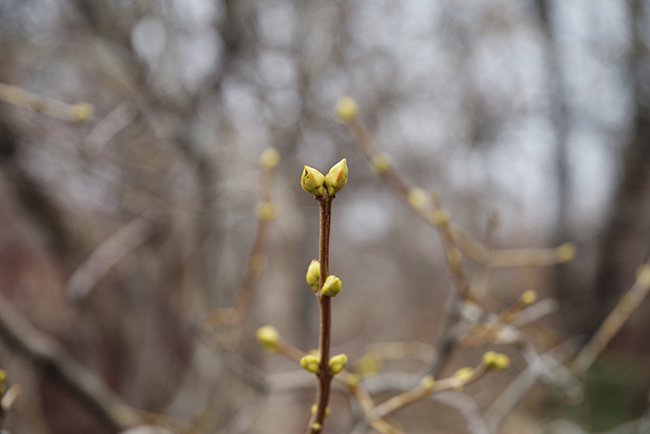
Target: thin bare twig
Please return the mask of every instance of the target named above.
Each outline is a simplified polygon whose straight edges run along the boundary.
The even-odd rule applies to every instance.
[[[36,112],[42,113],[55,118],[68,121],[86,121],[92,119],[93,113],[93,109],[91,105],[86,103],[68,104],[48,98],[43,97],[15,86],[0,83],[0,100],[18,107]]]
[[[528,363],[526,367],[506,388],[496,399],[484,414],[491,432],[497,432],[502,423],[505,419],[523,400],[530,390],[537,382],[540,378],[566,374],[563,364],[564,360],[568,358],[568,354],[561,354],[559,350],[561,346],[556,347],[540,355],[539,356],[532,345],[525,345],[523,353]]]
[[[578,355],[572,364],[572,368],[576,375],[583,375],[593,363],[598,356],[605,348],[645,298],[650,290],[650,262],[648,262],[640,268],[637,279],[632,287],[621,299],[591,339]]]
[[[0,400],[0,428],[2,428],[5,419],[8,412],[11,408],[18,397],[22,392],[21,386],[16,385],[12,385],[8,390],[1,395]]]
[[[86,297],[97,283],[103,277],[125,257],[152,236],[155,232],[155,228],[152,223],[141,217],[137,217],[122,227],[102,242],[98,248],[77,268],[68,281],[66,291],[71,299],[78,301]]]
[[[430,387],[426,385],[420,385],[408,391],[393,397],[374,408],[369,415],[370,420],[377,418],[383,418],[405,407],[439,392],[461,388],[467,385],[477,381],[485,375],[489,369],[482,363],[472,370],[468,378],[462,379],[455,376],[447,378],[437,381]]]
[[[554,265],[572,259],[574,249],[572,244],[564,244],[554,249],[523,249],[491,250],[457,224],[449,222],[449,230],[455,245],[476,262],[484,265],[491,269],[498,268]],[[428,224],[436,227],[440,224],[440,220],[436,219],[430,203],[426,203],[421,206],[414,206],[408,195],[414,190],[390,163],[387,156],[380,153],[373,139],[357,117],[345,121],[360,148],[370,162],[377,173],[390,185],[398,197],[414,211],[416,215]]]
[[[114,432],[120,431],[144,422],[139,412],[129,406],[103,383],[96,375],[74,359],[56,342],[39,331],[20,315],[14,306],[9,303],[4,296],[0,295],[0,337],[8,347],[23,356],[43,370],[45,374],[53,377],[61,382],[70,392],[72,396],[107,428]]]
[[[83,144],[85,148],[97,153],[101,152],[106,145],[121,131],[130,125],[137,116],[137,110],[134,105],[129,102],[122,102],[102,118],[93,128],[84,140]]]
[[[260,282],[262,274],[266,267],[267,257],[265,253],[270,232],[272,221],[275,216],[275,208],[271,200],[271,194],[274,164],[269,164],[261,161],[259,189],[261,193],[257,211],[257,225],[255,237],[248,260],[247,267],[240,286],[235,296],[235,300],[232,307],[216,309],[204,316],[199,322],[200,328],[207,333],[222,325],[234,325],[241,324],[248,316],[253,299],[255,290]]]
[[[492,434],[486,422],[482,416],[480,409],[474,400],[466,394],[449,391],[430,396],[432,400],[442,403],[455,409],[462,415],[466,422],[467,428],[471,434]]]

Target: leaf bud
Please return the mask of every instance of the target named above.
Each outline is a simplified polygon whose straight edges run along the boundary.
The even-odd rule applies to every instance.
[[[346,366],[348,362],[348,357],[344,354],[339,354],[330,358],[329,363],[329,368],[332,375],[335,375],[341,372]]]
[[[373,169],[377,174],[381,175],[386,174],[390,170],[391,166],[391,162],[389,156],[385,154],[379,154],[372,158],[371,164]]]
[[[488,369],[499,370],[503,370],[507,368],[510,364],[510,360],[508,356],[504,354],[491,351],[487,351],[483,356],[483,362]]]
[[[263,168],[268,169],[272,169],[277,166],[280,160],[280,155],[278,151],[274,148],[271,147],[266,149],[261,153],[260,158],[260,164]]]
[[[345,158],[344,158],[332,167],[329,171],[325,177],[324,183],[327,189],[328,195],[331,197],[335,196],[346,184],[348,179],[348,171],[347,162]]]
[[[323,285],[321,292],[322,295],[330,297],[334,297],[341,291],[342,287],[342,283],[340,279],[334,275],[329,275],[326,279]]]
[[[558,261],[563,262],[568,262],[572,260],[575,256],[575,244],[568,242],[564,243],[557,247],[556,252],[556,257]]]
[[[300,359],[300,366],[307,371],[316,375],[319,371],[320,357],[312,354],[307,354]]]
[[[313,259],[309,265],[306,275],[306,280],[307,284],[311,287],[314,293],[318,293],[318,288],[320,277],[320,273],[321,269],[319,260]]]
[[[427,193],[423,189],[419,188],[413,188],[409,191],[407,199],[411,207],[417,210],[422,210],[427,204],[429,200]]]
[[[536,302],[537,298],[537,293],[533,290],[526,290],[520,297],[520,301],[524,306],[528,306]]]
[[[258,341],[264,348],[266,351],[273,352],[277,351],[280,340],[280,336],[277,330],[273,327],[269,325],[258,328],[256,333],[256,337]]]
[[[90,120],[93,116],[93,110],[94,112],[93,106],[88,103],[78,103],[72,106],[71,115],[72,119],[77,122],[82,122]]]
[[[319,171],[309,166],[305,165],[302,174],[300,182],[303,190],[316,196],[322,196],[324,190],[323,185],[325,180],[325,176]]]
[[[358,113],[358,106],[356,102],[353,98],[348,96],[345,96],[340,98],[337,102],[336,107],[336,116],[341,122],[346,123],[353,121],[357,117]]]

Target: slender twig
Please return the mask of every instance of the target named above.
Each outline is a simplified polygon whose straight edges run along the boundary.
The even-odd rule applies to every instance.
[[[571,245],[566,244],[554,249],[521,249],[495,250],[489,249],[482,243],[457,224],[450,222],[449,227],[455,245],[477,263],[485,264],[489,268],[502,268],[552,265],[568,261],[572,258],[573,249]],[[373,139],[357,117],[345,121],[360,148],[380,176],[390,185],[397,196],[414,211],[419,218],[431,226],[437,226],[430,204],[420,207],[414,207],[409,201],[409,195],[413,190],[395,168],[391,165],[386,156],[380,153]]]
[[[0,429],[3,426],[7,413],[11,408],[18,397],[22,392],[21,386],[16,385],[12,385],[5,393],[1,395],[0,400]]]
[[[558,351],[562,348],[562,344],[540,355],[535,352],[532,345],[524,346],[524,355],[528,354],[527,358],[528,362],[525,369],[519,373],[517,377],[512,381],[508,385],[484,413],[486,421],[492,432],[498,432],[502,423],[509,414],[521,404],[524,398],[541,377],[547,376],[555,374],[557,370],[564,367],[563,363],[567,356],[562,354]]]
[[[25,109],[45,114],[52,117],[68,121],[86,121],[91,119],[93,115],[93,110],[92,106],[86,103],[79,103],[72,105],[37,95],[15,86],[0,83],[0,100],[15,106]]]
[[[413,341],[415,342],[388,342],[374,343],[367,345],[364,351],[364,357],[370,357],[376,360],[400,360],[411,359],[428,362],[433,358],[433,346],[426,343]]]
[[[271,194],[274,164],[267,164],[261,163],[259,189],[261,193],[257,211],[257,225],[255,238],[249,255],[247,267],[240,286],[236,294],[233,306],[214,310],[205,315],[199,322],[200,328],[205,332],[210,332],[222,325],[234,325],[241,324],[248,316],[253,299],[255,291],[261,280],[262,273],[266,267],[267,257],[265,252],[275,211],[272,201]]]
[[[578,355],[572,364],[573,371],[578,375],[584,374],[594,362],[597,357],[605,348],[645,298],[650,290],[650,262],[647,263],[641,267],[637,278],[633,286],[627,293],[623,295],[619,302],[605,320],[592,338]]]
[[[319,289],[318,298],[320,310],[320,330],[319,343],[320,363],[318,375],[319,383],[316,398],[317,409],[310,422],[307,433],[318,434],[322,429],[326,415],[326,411],[329,399],[332,376],[329,369],[331,326],[331,298],[321,294]],[[331,220],[331,205],[333,199],[325,193],[317,199],[320,206],[320,220],[319,253],[320,271],[319,288],[322,288],[328,275],[329,263],[329,243]]]
[[[371,414],[375,406],[375,404],[371,396],[361,383],[357,382],[348,382],[346,384],[351,395],[358,401],[363,412],[364,421],[364,425],[369,425],[381,434],[403,434],[403,432],[380,417],[372,418]]]
[[[358,382],[350,382],[345,380],[352,374],[344,369],[339,375],[332,378],[346,387],[350,395],[357,400],[366,418],[375,405],[368,391]],[[277,345],[277,352],[280,354],[293,361],[299,362],[305,353],[280,338]],[[401,431],[379,417],[369,422],[372,427],[382,434],[401,434]],[[293,373],[287,373],[280,378],[273,378],[274,382],[281,385],[283,389],[286,389],[291,381],[287,381],[286,374],[293,377]],[[302,377],[300,383],[302,386]],[[298,374],[302,374],[301,370]],[[276,386],[275,390],[279,390]]]
[[[474,399],[466,394],[451,391],[447,391],[432,396],[430,399],[444,404],[455,409],[462,415],[466,422],[468,431],[472,434],[491,434],[486,422],[482,416],[481,411]]]
[[[435,382],[432,387],[421,385],[394,397],[377,406],[370,412],[369,416],[370,420],[377,418],[383,418],[405,407],[430,396],[438,392],[457,389],[477,381],[487,373],[489,369],[482,363],[471,371],[471,376],[465,379],[461,379],[456,377],[451,377]]]
[[[134,105],[129,102],[122,102],[100,120],[96,124],[86,137],[83,142],[84,149],[99,153],[103,150],[106,145],[111,142],[118,133],[128,127],[137,117],[137,110]]]
[[[99,281],[104,276],[124,258],[152,236],[155,232],[155,225],[141,217],[137,217],[122,227],[110,236],[77,268],[68,281],[66,291],[69,297],[76,301],[85,298],[88,294]]]
[[[143,419],[137,410],[131,408],[114,393],[93,373],[79,363],[66,352],[59,344],[39,331],[20,315],[14,307],[0,295],[0,336],[7,346],[42,368],[44,372],[60,381],[70,391],[72,396],[102,423],[105,427],[114,432],[142,423]]]
[[[459,340],[459,329],[463,320],[461,311],[464,303],[457,293],[452,293],[451,299],[448,303],[448,307],[442,321],[438,335],[438,339],[437,343],[435,356],[430,363],[427,369],[428,375],[438,376],[442,371],[454,350]]]

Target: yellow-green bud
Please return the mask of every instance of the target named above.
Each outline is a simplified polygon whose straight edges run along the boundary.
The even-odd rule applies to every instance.
[[[502,370],[507,368],[510,364],[510,360],[508,356],[504,354],[491,351],[489,351],[484,354],[483,358],[483,362],[487,368],[497,370]]]
[[[447,212],[443,210],[436,210],[433,216],[433,221],[436,226],[438,226],[443,227],[448,225],[449,223],[449,216]]]
[[[263,220],[270,220],[274,219],[277,215],[277,211],[273,203],[269,201],[263,201],[258,204],[256,210],[256,214],[258,219]]]
[[[423,189],[419,188],[414,188],[409,191],[408,196],[408,201],[411,206],[412,207],[417,210],[422,210],[427,204],[429,200],[427,193]]]
[[[434,389],[433,388],[435,383],[434,377],[430,375],[426,375],[428,376],[423,377],[420,382],[420,387],[426,391],[430,391]]]
[[[373,169],[377,174],[382,175],[386,173],[390,170],[391,166],[391,162],[389,156],[385,154],[378,154],[373,158],[371,163]]]
[[[346,185],[348,178],[348,171],[347,162],[345,158],[344,158],[332,167],[329,171],[325,177],[324,183],[327,189],[328,194],[331,198],[342,189]]]
[[[320,265],[319,260],[313,259],[309,265],[306,275],[306,282],[311,288],[314,293],[318,293],[318,288],[320,277]]]
[[[358,106],[356,102],[353,98],[348,96],[345,96],[340,98],[337,102],[336,107],[336,112],[337,118],[341,121],[345,123],[349,122],[353,120],[357,117],[358,111]]]
[[[347,374],[344,379],[345,382],[348,387],[354,387],[358,386],[361,381],[361,379],[359,375],[355,374]]]
[[[315,195],[316,196],[322,196],[324,190],[323,186],[325,181],[325,176],[319,171],[309,166],[305,165],[302,173],[301,180],[301,187],[307,192]]]
[[[313,423],[312,423],[311,427],[313,431],[321,431],[322,427],[323,426],[320,423],[316,422]]]
[[[566,242],[568,243],[564,243],[557,247],[556,252],[556,257],[558,261],[563,262],[569,262],[574,258],[575,254],[575,244]]]
[[[311,407],[311,414],[314,415],[317,413],[318,407],[315,403]],[[329,406],[325,408],[325,416],[329,416],[330,414],[330,408]]]
[[[300,366],[307,371],[311,373],[317,374],[319,371],[320,357],[312,354],[307,354],[300,359]]]
[[[365,378],[370,377],[376,375],[380,372],[382,367],[381,362],[378,358],[371,355],[365,355],[358,361],[356,369],[359,374]]]
[[[273,327],[269,325],[261,327],[257,330],[256,335],[258,341],[264,348],[266,351],[273,352],[277,351],[280,340],[280,336],[277,330]]]
[[[459,368],[453,375],[453,378],[459,382],[455,388],[457,390],[461,390],[466,383],[474,376],[474,369],[470,367]]]
[[[321,294],[325,296],[334,297],[341,291],[342,287],[342,283],[340,279],[334,275],[329,275],[325,281],[322,289]]]
[[[261,153],[260,158],[260,164],[263,168],[268,169],[273,169],[279,163],[280,159],[280,154],[276,149],[271,147],[266,149]]]
[[[525,306],[528,306],[536,302],[537,298],[537,293],[533,290],[527,290],[522,294],[520,298],[520,302]]]
[[[93,106],[87,103],[77,103],[72,107],[71,116],[74,121],[81,122],[86,121],[91,119],[93,115]]]
[[[329,363],[329,368],[332,375],[335,375],[339,373],[347,366],[348,359],[347,355],[343,354],[339,354],[330,358]]]

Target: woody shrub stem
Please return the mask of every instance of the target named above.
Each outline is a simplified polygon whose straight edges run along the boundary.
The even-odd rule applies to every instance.
[[[309,424],[308,433],[315,434],[320,432],[324,423],[326,409],[329,401],[330,389],[332,377],[329,369],[331,326],[331,297],[322,295],[319,289],[318,298],[320,310],[320,331],[319,344],[320,360],[318,377],[319,383],[316,398],[317,409],[315,414]],[[330,235],[332,198],[325,193],[323,196],[317,197],[320,207],[320,220],[319,253],[320,271],[319,288],[322,288],[325,281],[328,275],[329,261],[329,239]]]

